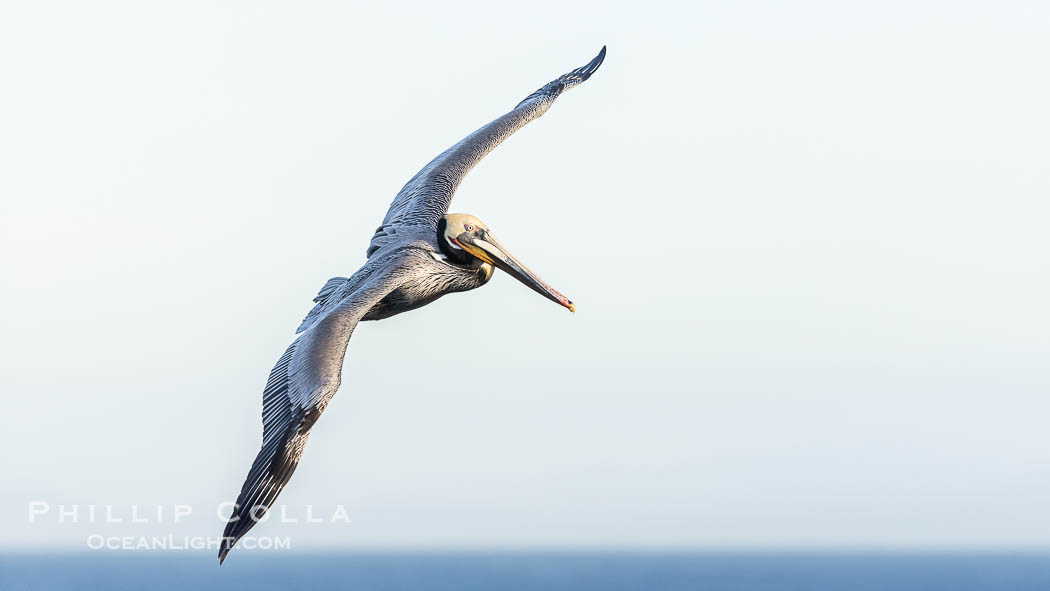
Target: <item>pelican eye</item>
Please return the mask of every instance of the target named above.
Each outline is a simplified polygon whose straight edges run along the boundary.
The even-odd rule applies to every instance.
[[[468,225],[465,225],[464,229],[469,232],[474,230],[474,226],[470,224],[466,224]]]

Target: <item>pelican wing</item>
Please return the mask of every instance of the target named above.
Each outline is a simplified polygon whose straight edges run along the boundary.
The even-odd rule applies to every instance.
[[[395,198],[383,221],[373,237],[367,253],[369,257],[384,246],[398,241],[399,237],[412,234],[416,229],[431,235],[436,231],[437,221],[446,213],[453,195],[464,176],[483,158],[505,139],[525,125],[545,113],[561,93],[587,80],[600,66],[606,54],[604,46],[597,56],[587,64],[550,82],[528,96],[509,112],[477,130],[433,159],[404,186]]]
[[[291,477],[301,457],[311,429],[339,387],[344,356],[353,330],[370,308],[412,276],[413,270],[421,268],[416,259],[421,254],[413,249],[398,249],[385,256],[371,260],[352,278],[355,288],[319,314],[305,331],[290,345],[271,371],[263,395],[263,439],[261,448],[247,476],[224,532],[218,555],[221,563],[237,541],[264,515]]]

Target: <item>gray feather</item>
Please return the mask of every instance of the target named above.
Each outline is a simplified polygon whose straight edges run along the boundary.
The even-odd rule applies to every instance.
[[[550,82],[528,96],[509,112],[477,130],[436,157],[414,176],[400,191],[391,205],[381,225],[374,234],[366,254],[370,257],[383,248],[407,240],[425,239],[434,235],[438,219],[447,213],[453,194],[464,177],[475,165],[511,134],[546,112],[560,94],[588,79],[605,59],[606,50],[604,46],[597,56],[586,65]]]

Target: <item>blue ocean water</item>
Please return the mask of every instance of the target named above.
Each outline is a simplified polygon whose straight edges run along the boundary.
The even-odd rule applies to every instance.
[[[581,552],[559,553],[356,553],[334,554],[278,553],[233,554],[221,569],[211,554],[144,552],[100,553],[79,554],[0,554],[0,591],[87,589],[172,591],[177,590],[243,589],[264,590],[314,589],[503,591],[670,590],[823,591],[868,590],[889,591],[1050,590],[1050,554],[971,554],[661,553]]]

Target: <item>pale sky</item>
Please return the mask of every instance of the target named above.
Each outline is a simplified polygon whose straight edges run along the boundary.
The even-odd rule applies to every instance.
[[[429,159],[548,81],[609,48],[603,68],[484,160],[463,182],[451,210],[478,215],[523,261],[578,304],[574,316],[498,272],[490,285],[394,318],[361,325],[351,340],[341,389],[315,429],[301,465],[281,499],[295,514],[311,503],[325,518],[343,504],[352,524],[263,524],[252,534],[293,536],[296,547],[526,548],[531,547],[1050,547],[1050,77],[1050,5],[1039,2],[682,2],[532,2],[505,7],[481,1],[355,6],[350,3],[7,3],[0,11],[0,162],[4,410],[0,415],[0,547],[79,547],[92,531],[219,536],[215,506],[235,497],[259,445],[261,387],[323,283],[360,267],[371,234],[399,188]],[[27,503],[71,504],[193,506],[193,517],[180,524],[59,524],[52,518],[28,523]]]

